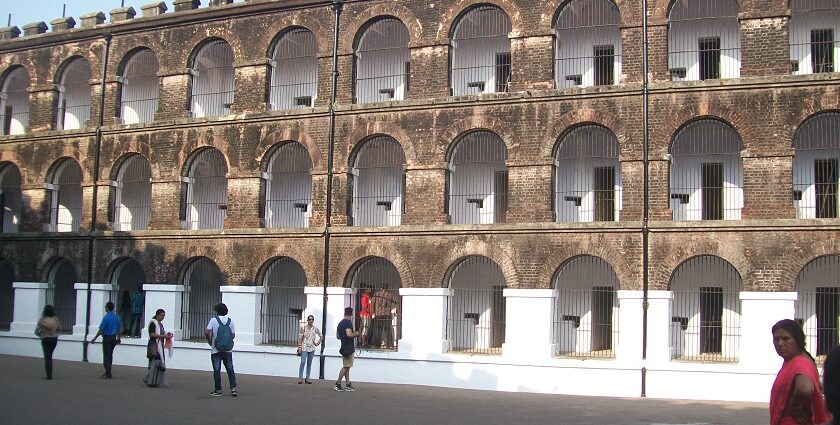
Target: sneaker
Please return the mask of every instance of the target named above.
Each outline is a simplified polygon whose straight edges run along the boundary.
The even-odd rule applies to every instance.
[[[333,387],[334,390],[340,392],[344,391],[340,383],[336,383]]]
[[[347,384],[345,387],[345,391],[353,392],[356,391],[354,387],[350,384]]]
[[[236,389],[234,388],[232,389],[231,390],[231,395],[234,397],[238,397],[238,394]]]
[[[222,392],[217,390],[214,390],[214,391],[210,393],[210,396],[218,397],[222,396]]]

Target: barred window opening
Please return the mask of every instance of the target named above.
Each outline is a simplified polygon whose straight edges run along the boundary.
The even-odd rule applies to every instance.
[[[740,74],[741,59],[740,46],[740,27],[737,17],[740,8],[735,0],[678,0],[673,6],[669,15],[668,50],[669,54],[668,65],[673,80],[700,80],[730,78],[738,78]]]
[[[303,28],[295,28],[285,33],[280,39],[274,49],[272,57],[270,97],[269,101],[271,110],[284,110],[298,108],[313,107],[317,94],[317,49],[315,37],[310,30]]]
[[[14,291],[13,284],[15,280],[15,273],[14,268],[11,262],[7,260],[0,260],[0,330],[4,330],[8,331],[13,320],[14,306]]]
[[[189,263],[183,277],[184,292],[182,303],[182,326],[184,340],[205,341],[204,331],[210,319],[214,314],[213,307],[222,301],[220,286],[225,285],[225,278],[215,263],[210,259],[202,257]]]
[[[62,258],[53,263],[48,274],[48,288],[46,292],[46,304],[50,304],[54,307],[56,315],[61,323],[62,327],[59,332],[65,334],[71,334],[76,318],[76,296],[75,283],[77,283],[77,273],[71,262]]]
[[[614,358],[618,339],[618,305],[616,292],[620,287],[618,279],[611,265],[601,258],[592,256],[582,256],[573,259],[560,268],[553,282],[553,287],[557,289],[556,312],[553,328],[553,342],[557,348],[556,355],[572,357],[597,358]]]
[[[23,200],[21,186],[21,176],[19,168],[14,164],[10,163],[0,164],[0,233],[14,233],[18,231],[21,220],[22,206]]]
[[[672,359],[696,362],[737,362],[739,354],[740,326],[740,302],[739,295],[742,285],[738,272],[726,261],[714,256],[700,256],[689,259],[678,267],[671,276],[670,288],[673,293],[671,327],[670,325]]]
[[[836,38],[840,31],[840,6],[836,1],[828,0],[790,0],[791,14],[789,29],[790,45],[790,56],[792,72],[797,75],[832,72],[837,71],[837,61],[840,56],[840,44]]]
[[[402,313],[402,301],[399,291],[402,286],[401,278],[397,269],[389,260],[379,257],[372,257],[363,260],[350,272],[345,286],[352,288],[351,305],[354,309],[354,313],[359,324],[358,329],[361,333],[360,346],[371,349],[396,350],[401,337]]]
[[[184,184],[183,192],[186,198],[184,228],[189,230],[202,229],[218,229],[223,228],[227,207],[227,164],[221,152],[214,148],[208,148],[199,152],[189,166],[188,175]]]
[[[795,310],[795,318],[802,324],[806,337],[806,347],[819,363],[823,362],[829,351],[840,343],[840,255],[828,255],[819,257],[811,261],[800,271],[796,281],[796,290],[798,294]]]
[[[731,127],[719,121],[711,119],[701,119],[688,124],[676,134],[671,146],[670,183],[670,206],[672,210],[673,220],[740,220],[743,206],[743,168],[740,153],[742,144],[739,137]]]
[[[512,29],[509,17],[500,9],[494,6],[482,5],[471,10],[458,21],[451,40],[451,72],[450,81],[452,95],[456,96],[503,92],[507,92],[509,88],[511,69],[510,42],[508,35]]]
[[[468,134],[457,142],[450,159],[448,170],[448,193],[447,212],[450,224],[489,224],[505,222],[508,205],[508,173],[506,164],[507,154],[506,146],[499,136],[488,131],[476,131]]]
[[[122,302],[122,294],[127,293],[129,297],[134,294],[136,290],[142,290],[142,285],[147,282],[145,272],[139,262],[131,258],[122,258],[113,270],[110,281],[113,288],[110,295],[110,300],[115,303],[116,311],[121,314],[122,327],[128,335],[133,334],[133,329],[129,329],[131,322],[131,317],[124,309]],[[130,313],[140,313],[139,326],[141,329],[147,323],[144,317],[145,311],[133,311]]]
[[[838,203],[838,186],[840,182],[840,173],[837,168],[840,161],[840,112],[827,112],[809,118],[795,133],[793,143],[795,154],[793,161],[793,200],[797,218],[807,219],[818,218],[837,218],[840,211]]]
[[[356,86],[356,94],[355,103],[363,103],[394,100],[403,100],[407,91],[410,66],[410,56],[408,46],[409,36],[405,25],[396,18],[385,18],[376,21],[366,28],[359,41],[355,56]]]
[[[303,313],[306,308],[306,296],[303,289],[307,286],[307,280],[305,272],[300,264],[292,258],[282,257],[271,261],[264,274],[262,284],[266,291],[263,298],[262,337],[262,343],[290,346],[295,346],[298,342],[299,329],[303,324]]]
[[[402,147],[396,140],[388,136],[376,136],[363,142],[357,153],[351,173],[352,195],[352,224],[356,226],[400,226],[404,200],[405,156]]]
[[[30,77],[26,69],[22,67],[17,67],[7,75],[3,82],[0,94],[0,128],[3,135],[15,135],[24,134],[28,125],[30,112],[29,93]]]
[[[449,287],[452,291],[452,297],[447,318],[447,335],[450,345],[450,351],[471,354],[480,354],[499,355],[505,339],[505,316],[506,306],[502,291],[506,286],[506,281],[500,267],[488,257],[474,256],[460,261],[451,271],[448,279]]]
[[[233,51],[227,42],[220,40],[215,40],[202,47],[196,56],[191,66],[192,82],[191,104],[190,114],[194,118],[222,116],[230,113],[230,108],[234,99],[234,82]]]
[[[563,137],[558,146],[555,156],[555,191],[554,195],[556,222],[565,222],[618,221],[622,203],[622,192],[621,171],[618,158],[619,152],[618,140],[610,130],[598,125],[585,125],[576,128]]]
[[[149,49],[143,49],[133,54],[127,62],[120,80],[120,116],[122,123],[127,124],[152,122],[158,108],[159,94],[159,80],[157,75],[159,68],[158,61],[154,53]]]
[[[55,232],[72,232],[79,231],[82,214],[82,190],[81,185],[82,177],[82,171],[78,163],[74,159],[64,158],[55,169],[51,182],[47,185],[48,197],[50,204],[50,222],[47,230]]]
[[[267,165],[267,172],[265,176],[265,192],[264,225],[269,228],[280,228],[284,227],[297,228],[309,227],[309,223],[312,213],[312,178],[311,174],[312,164],[308,151],[298,142],[289,142],[281,145],[273,152]]]
[[[128,158],[121,166],[116,181],[111,183],[114,190],[113,202],[114,208],[113,229],[119,231],[146,230],[150,219],[151,201],[152,194],[151,189],[151,169],[148,161],[143,155],[135,154]]]
[[[91,89],[90,85],[91,73],[89,62],[82,58],[75,58],[64,69],[60,78],[57,114],[57,129],[64,130],[84,128],[90,117],[91,101]]]
[[[619,26],[620,18],[619,10],[611,0],[573,0],[565,5],[558,16],[554,26],[556,35],[555,48],[555,84],[557,88],[581,87],[618,84],[621,73],[621,34]]]

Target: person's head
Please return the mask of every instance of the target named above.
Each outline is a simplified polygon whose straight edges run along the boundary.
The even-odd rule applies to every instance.
[[[163,309],[157,309],[155,313],[155,314],[154,318],[159,321],[162,321],[165,316],[165,310]]]
[[[312,315],[308,315],[307,318],[307,325],[314,325],[314,316]]]
[[[353,313],[353,308],[351,307],[347,307],[344,309],[344,313],[345,317],[352,317]]]
[[[786,360],[789,360],[806,352],[805,334],[800,324],[795,321],[790,319],[784,319],[777,322],[772,328],[774,346],[778,355]]]
[[[110,301],[108,301],[105,305],[105,310],[108,312],[112,312],[114,309],[114,303]]]
[[[227,306],[223,303],[220,303],[214,306],[214,310],[218,316],[224,316],[228,314],[228,310]]]
[[[55,311],[53,306],[48,304],[46,305],[45,305],[42,312],[42,316],[49,317],[55,317]]]

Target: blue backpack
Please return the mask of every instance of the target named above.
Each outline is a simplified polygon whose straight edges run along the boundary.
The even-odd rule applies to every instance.
[[[227,352],[232,350],[234,345],[233,337],[233,333],[230,326],[231,320],[229,317],[226,323],[222,323],[217,315],[216,319],[219,325],[216,334],[214,345],[217,350],[221,352]]]

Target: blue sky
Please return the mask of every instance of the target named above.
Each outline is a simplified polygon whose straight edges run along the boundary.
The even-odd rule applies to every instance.
[[[91,12],[102,11],[108,21],[109,17],[109,12],[113,9],[121,7],[122,0],[0,0],[0,27],[5,27],[8,22],[9,14],[11,14],[11,25],[21,29],[27,23],[43,21],[49,26],[49,21],[62,17],[62,7],[66,4],[66,16],[72,16],[76,21],[78,26],[80,16]],[[124,0],[125,6],[134,8],[137,13],[137,18],[141,16],[140,6],[155,2],[155,0]],[[172,1],[166,0],[167,12],[173,12]],[[206,7],[210,0],[202,0],[202,7]],[[234,0],[235,4],[244,0]]]

